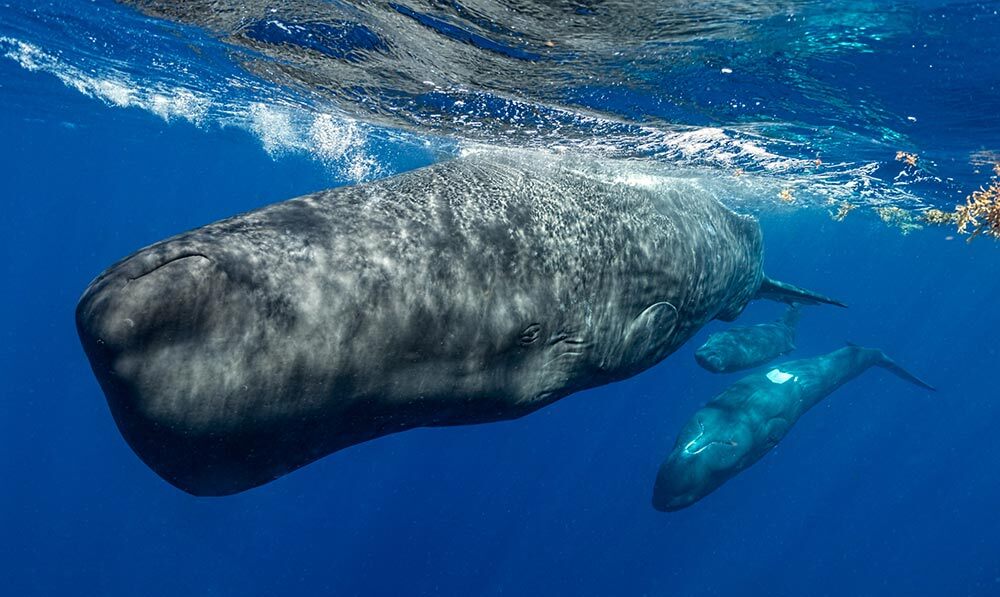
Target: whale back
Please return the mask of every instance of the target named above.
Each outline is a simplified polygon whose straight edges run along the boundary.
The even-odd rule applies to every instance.
[[[760,232],[755,222],[734,214],[694,185],[677,180],[652,189],[608,176],[598,168],[496,156],[472,156],[370,183],[330,190],[262,208],[158,242],[111,267],[89,286],[77,308],[80,337],[123,436],[143,460],[170,482],[194,494],[227,494],[264,483],[343,447],[417,426],[478,423],[522,416],[573,392],[633,375],[661,361],[712,318],[734,316],[754,294],[762,276]]]
[[[824,355],[782,363],[766,371],[748,375],[729,387],[696,412],[682,429],[669,455],[661,464],[654,487],[653,504],[658,510],[671,511],[687,507],[713,492],[731,478],[753,465],[774,448],[805,413],[838,388],[874,366],[882,367],[906,381],[929,391],[934,388],[904,369],[881,350],[850,345]]]

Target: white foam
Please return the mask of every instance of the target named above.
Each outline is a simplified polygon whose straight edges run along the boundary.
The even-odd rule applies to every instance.
[[[247,112],[250,129],[260,140],[264,149],[273,157],[279,157],[289,151],[303,151],[305,147],[295,125],[292,120],[292,111],[258,102],[250,104]]]
[[[356,123],[352,121],[348,122],[338,121],[328,114],[320,114],[315,117],[310,128],[310,136],[316,150],[325,160],[338,160],[343,158],[353,147],[362,142]]]
[[[197,123],[207,111],[208,100],[187,89],[162,85],[143,87],[122,73],[111,71],[92,74],[62,61],[34,45],[8,37],[0,37],[0,46],[5,49],[4,56],[17,62],[21,67],[34,72],[44,72],[55,76],[67,86],[85,95],[102,101],[110,106],[124,108],[134,107],[154,113],[167,121],[177,118]]]
[[[26,70],[53,75],[69,88],[116,108],[136,108],[156,115],[166,121],[182,120],[198,125],[235,126],[249,131],[257,137],[268,154],[276,158],[292,152],[308,154],[321,161],[338,175],[357,181],[369,179],[381,173],[377,161],[367,153],[367,130],[354,121],[327,113],[318,113],[303,106],[273,105],[260,101],[237,104],[214,98],[209,94],[181,85],[139,81],[117,70],[92,68],[86,70],[62,60],[32,44],[8,37],[0,37],[0,52]],[[240,80],[230,80],[225,85],[231,89],[252,90],[251,86]]]
[[[206,83],[179,66],[164,71],[163,80],[145,81],[123,72],[121,63],[108,61],[91,64],[91,57],[48,53],[36,45],[9,37],[0,37],[0,53],[28,71],[50,73],[69,87],[113,107],[142,109],[167,121],[182,120],[198,125],[233,126],[248,130],[258,138],[265,151],[275,158],[291,153],[303,153],[318,160],[339,177],[360,181],[379,176],[382,170],[367,144],[373,129],[355,120],[309,106],[294,96],[284,95],[250,78],[231,77],[213,84],[212,91],[201,89]],[[793,189],[797,205],[828,206],[848,201],[854,204],[924,206],[924,201],[906,188],[928,179],[922,176],[887,184],[875,176],[879,163],[825,164],[819,169],[815,161],[786,156],[768,149],[778,143],[790,148],[790,143],[774,139],[748,125],[738,130],[713,127],[666,129],[611,120],[604,116],[548,106],[544,109],[555,114],[554,124],[566,119],[591,132],[584,136],[561,137],[558,129],[538,137],[538,146],[615,157],[642,156],[665,169],[684,170],[701,177],[699,184],[729,204],[746,204],[752,209],[782,205],[777,198],[783,189]],[[663,184],[656,174],[626,170],[616,182],[650,188]],[[524,114],[536,114],[538,106],[516,102],[518,107],[510,113],[514,123]],[[459,143],[462,147],[479,143]]]

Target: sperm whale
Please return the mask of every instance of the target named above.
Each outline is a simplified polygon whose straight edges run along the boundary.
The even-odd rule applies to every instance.
[[[713,373],[728,373],[762,365],[780,356],[792,352],[795,348],[796,329],[800,316],[800,309],[798,305],[791,305],[780,319],[772,322],[747,326],[737,326],[711,334],[703,345],[696,350],[695,358],[699,365]]]
[[[415,427],[480,423],[521,417],[579,390],[627,378],[659,363],[711,319],[733,320],[753,298],[839,304],[833,299],[767,278],[762,271],[762,234],[756,219],[732,212],[710,195],[680,178],[653,189],[607,177],[601,165],[569,164],[531,154],[526,157],[487,153],[464,157],[370,183],[338,188],[271,205],[160,241],[113,265],[90,284],[77,305],[76,322],[82,344],[124,439],[147,465],[174,486],[196,495],[226,495],[261,485],[344,447]]]
[[[673,511],[688,507],[714,491],[730,479],[755,463],[781,441],[802,415],[838,388],[873,366],[882,367],[909,382],[926,389],[933,388],[903,369],[880,350],[851,345],[822,356],[783,363],[765,372],[748,375],[728,388],[695,413],[682,429],[671,452],[660,468],[655,482],[652,503],[657,510]]]

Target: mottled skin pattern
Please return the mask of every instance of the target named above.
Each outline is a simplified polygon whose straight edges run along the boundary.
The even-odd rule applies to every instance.
[[[683,427],[669,456],[660,467],[654,488],[653,505],[659,511],[674,511],[690,506],[715,490],[731,478],[755,463],[766,454],[782,439],[803,414],[835,390],[873,366],[883,367],[910,382],[928,389],[932,388],[904,370],[877,349],[849,346],[822,356],[783,363],[768,371],[750,375],[735,383],[697,412]]]
[[[224,495],[258,486],[344,447],[412,427],[477,423],[520,417],[576,391],[631,376],[661,361],[712,318],[731,320],[741,312],[762,283],[762,243],[758,223],[683,185],[660,192],[607,180],[598,171],[547,165],[544,160],[490,156],[459,159],[368,184],[316,193],[224,220],[157,243],[110,267],[89,286],[76,309],[81,340],[123,436],[143,461],[169,482],[195,495]]]
[[[777,357],[792,352],[795,348],[795,334],[800,312],[798,306],[790,306],[783,317],[773,322],[748,326],[739,326],[711,334],[704,344],[696,351],[695,358],[699,365],[712,372],[723,373],[738,371],[762,365]]]

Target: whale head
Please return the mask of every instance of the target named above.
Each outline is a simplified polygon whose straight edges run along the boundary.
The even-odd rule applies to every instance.
[[[267,268],[252,268],[255,258],[237,238],[225,243],[216,231],[202,229],[147,247],[105,271],[87,287],[76,308],[76,322],[81,342],[122,435],[139,457],[163,478],[183,490],[200,495],[224,495],[267,482],[288,468],[285,462],[261,462],[264,453],[279,454],[291,423],[280,434],[283,405],[275,399],[284,388],[273,387],[277,379],[286,384],[310,384],[305,375],[288,375],[299,368],[293,357],[276,358],[275,353],[262,350],[295,324],[297,313],[280,294],[268,289],[281,286],[282,280],[263,279]]]
[[[685,425],[671,453],[659,469],[653,492],[653,507],[660,511],[675,511],[688,507],[712,492],[743,468],[752,443],[752,436],[740,421],[727,412],[709,406],[701,410]]]
[[[726,361],[722,353],[716,346],[711,337],[708,341],[696,350],[695,355],[695,359],[700,366],[709,371],[715,373],[720,373],[725,372],[726,366]]]

